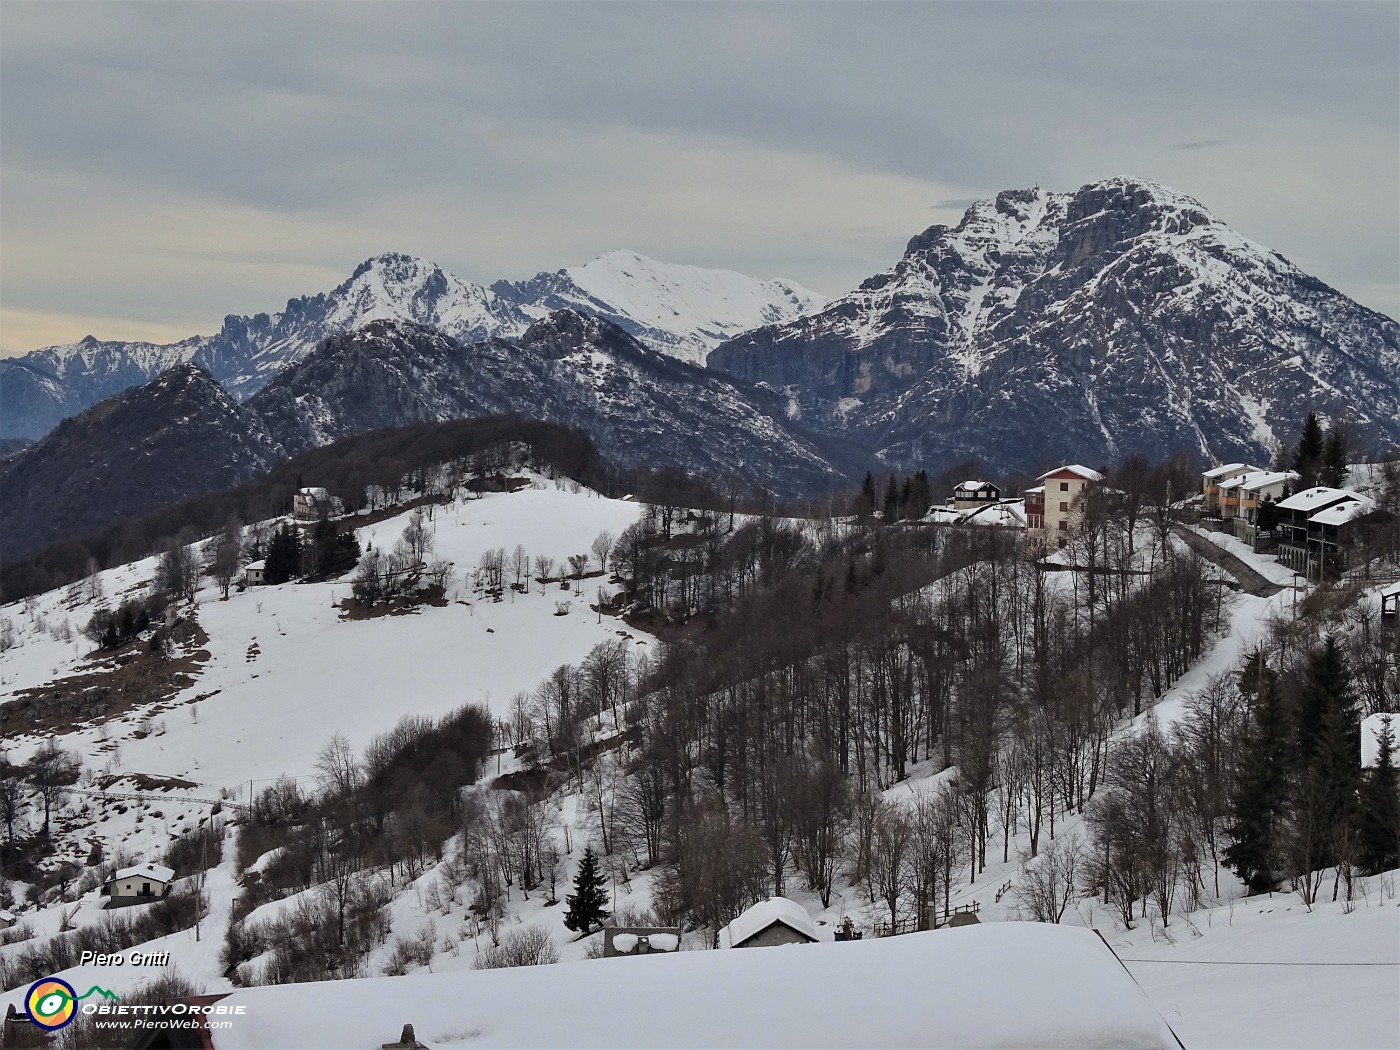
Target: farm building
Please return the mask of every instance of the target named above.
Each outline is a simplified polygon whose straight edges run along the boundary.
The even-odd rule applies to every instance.
[[[814,943],[820,939],[816,926],[804,907],[787,898],[773,897],[754,905],[719,931],[719,947],[732,948]]]

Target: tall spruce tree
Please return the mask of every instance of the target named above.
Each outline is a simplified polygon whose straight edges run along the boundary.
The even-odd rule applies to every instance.
[[[300,534],[293,526],[284,524],[274,533],[269,542],[264,569],[264,582],[270,585],[284,583],[299,574],[301,566],[301,545]]]
[[[1294,459],[1293,469],[1298,472],[1305,487],[1315,485],[1322,465],[1324,450],[1324,433],[1316,414],[1310,412],[1305,422]]]
[[[1334,425],[1328,432],[1321,461],[1320,479],[1323,484],[1334,487],[1340,487],[1345,484],[1348,472],[1347,467],[1348,454],[1346,436],[1340,425]]]
[[[1316,751],[1328,711],[1335,707],[1349,713],[1355,709],[1351,688],[1351,676],[1340,647],[1333,636],[1329,635],[1321,648],[1310,657],[1298,702],[1297,729],[1298,752],[1305,766],[1310,764]]]
[[[1359,864],[1367,875],[1400,867],[1400,772],[1394,764],[1394,734],[1391,719],[1383,719],[1376,764],[1363,775],[1359,794],[1357,819],[1359,843]]]
[[[872,472],[868,471],[862,484],[857,505],[858,516],[867,517],[874,514],[876,503],[875,481]]]
[[[1288,803],[1291,747],[1286,716],[1279,691],[1276,672],[1264,666],[1254,668],[1252,686],[1257,695],[1253,708],[1253,723],[1243,745],[1237,786],[1231,801],[1232,824],[1227,829],[1233,843],[1223,851],[1222,858],[1246,884],[1252,894],[1271,889],[1274,880],[1280,825]]]
[[[900,501],[898,484],[895,476],[892,472],[889,477],[883,503],[883,517],[887,523],[893,523],[899,516]]]
[[[565,927],[581,934],[589,933],[595,926],[600,926],[611,913],[607,909],[609,897],[605,889],[605,879],[597,870],[596,860],[592,850],[588,845],[575,878],[573,894],[566,896],[567,911],[564,920]]]

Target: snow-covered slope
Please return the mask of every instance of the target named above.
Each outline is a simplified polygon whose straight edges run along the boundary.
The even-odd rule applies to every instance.
[[[492,289],[516,301],[524,313],[536,318],[556,309],[569,308],[609,318],[648,346],[702,366],[707,353],[721,342],[745,331],[813,312],[825,306],[826,298],[785,280],[760,280],[736,272],[657,262],[629,250],[615,250],[581,266],[541,275],[520,284],[497,283]]]
[[[532,322],[563,306],[612,319],[654,349],[698,363],[719,342],[756,325],[786,320],[823,305],[826,300],[788,281],[761,281],[734,272],[660,263],[631,252],[617,251],[577,268],[542,274],[521,283],[498,282],[490,287],[467,282],[427,260],[399,253],[385,253],[364,261],[345,282],[328,292],[291,299],[281,312],[227,317],[219,333],[166,345],[98,341],[90,336],[77,343],[44,348],[0,363],[0,436],[39,437],[63,418],[105,397],[145,381],[173,365],[192,360],[206,368],[235,396],[248,397],[285,367],[302,359],[323,339],[380,319],[425,324],[463,342],[521,335]]]
[[[484,703],[502,717],[515,693],[533,688],[557,663],[579,661],[595,643],[617,637],[618,622],[588,613],[602,579],[589,580],[581,598],[552,587],[496,602],[473,594],[461,575],[473,571],[484,551],[523,544],[531,556],[546,555],[561,563],[569,555],[585,552],[599,531],[619,533],[638,516],[639,505],[537,479],[535,489],[465,500],[435,510],[435,555],[452,561],[459,575],[449,605],[412,615],[348,621],[332,603],[349,596],[350,581],[255,587],[221,602],[211,580],[202,590],[197,620],[208,635],[208,657],[193,684],[159,712],[160,732],[134,736],[146,710],[115,726],[75,726],[58,741],[83,754],[93,771],[180,777],[199,785],[190,793],[216,796],[220,788],[244,789],[249,778],[310,774],[318,749],[339,730],[359,748],[408,712],[438,717],[467,703]],[[85,656],[93,647],[76,633],[95,610],[152,579],[156,558],[101,572],[103,599],[86,600],[61,590],[0,608],[0,618],[15,626],[19,644],[0,653],[0,703],[58,677],[92,672]],[[361,547],[391,548],[406,524],[406,512],[357,531]],[[11,755],[23,757],[44,737],[6,728]],[[572,602],[569,615],[556,616],[556,601]],[[193,711],[188,701],[207,694]]]
[[[972,206],[957,227],[934,226],[912,239],[900,262],[814,314],[745,334],[714,350],[708,365],[787,392],[806,419],[842,431],[892,464],[956,463],[975,456],[995,470],[1030,470],[1048,456],[1107,462],[1129,454],[1189,451],[1209,458],[1266,460],[1282,440],[1290,440],[1307,410],[1346,421],[1359,441],[1400,441],[1400,324],[1350,300],[1220,221],[1195,199],[1147,180],[1114,178],[1059,194],[1037,189],[1006,191]]]

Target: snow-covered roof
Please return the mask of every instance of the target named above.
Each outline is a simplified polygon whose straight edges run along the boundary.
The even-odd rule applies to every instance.
[[[1261,469],[1245,463],[1227,463],[1203,472],[1203,478],[1212,479],[1223,477],[1235,473],[1247,471],[1253,472]]]
[[[1039,476],[1036,480],[1042,481],[1065,472],[1071,473],[1090,481],[1102,482],[1105,476],[1101,473],[1085,466],[1078,464],[1069,464],[1054,469]]]
[[[1361,499],[1360,495],[1350,490],[1322,486],[1318,486],[1296,493],[1278,504],[1280,509],[1295,510],[1307,512],[1320,509],[1345,499]]]
[[[815,924],[805,909],[799,904],[785,897],[771,897],[752,906],[721,930],[719,934],[720,947],[737,947],[778,922],[815,941],[820,939]]]
[[[1385,724],[1389,723],[1392,733],[1392,747],[1400,746],[1400,715],[1382,712],[1373,714],[1361,721],[1361,764],[1363,768],[1374,768],[1378,761],[1381,735]],[[1392,757],[1393,762],[1400,764],[1400,753]]]
[[[1179,1043],[1155,1007],[1094,931],[1065,925],[1005,922],[843,943],[823,942],[792,951],[681,951],[662,960],[630,958],[236,989],[219,1003],[229,1009],[230,1028],[210,1033],[216,1050],[275,1046],[319,1050],[374,1046],[397,1038],[404,1023],[413,1023],[417,1039],[434,1048],[467,1040],[473,1047],[760,1047],[773,1048],[922,1046],[927,1048],[1100,1047],[1175,1049]]]
[[[1400,594],[1400,581],[1385,587],[1381,588],[1380,593],[1381,597],[1384,598]]]
[[[1374,503],[1364,496],[1335,504],[1310,516],[1309,521],[1328,526],[1339,526],[1367,513],[1374,509]]]
[[[1013,527],[1025,527],[1026,521],[1025,500],[1005,500],[959,512],[959,523],[968,524],[995,525]]]
[[[1027,495],[1043,494],[1045,490],[1045,486],[1041,485],[1025,489],[1023,494]]]
[[[956,491],[974,492],[984,488],[996,488],[996,486],[989,482],[976,480],[967,480],[960,483],[956,486]]]
[[[329,498],[328,490],[323,487],[303,487],[298,490],[300,495],[316,500],[325,500]]]
[[[265,560],[257,560],[248,563],[245,568],[248,570],[261,570],[265,569]]]
[[[142,864],[118,870],[107,882],[108,883],[134,877],[143,878],[164,883],[170,883],[174,877],[174,870],[166,866],[153,864]]]
[[[11,924],[17,921],[17,917],[12,913],[6,910],[0,910],[0,922]]]
[[[1243,476],[1240,481],[1240,487],[1243,491],[1254,492],[1279,484],[1300,481],[1300,477],[1295,471],[1260,471]]]

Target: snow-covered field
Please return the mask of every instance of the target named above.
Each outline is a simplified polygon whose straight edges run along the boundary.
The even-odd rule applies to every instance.
[[[1342,903],[1319,903],[1310,912],[1296,894],[1273,894],[1174,918],[1168,930],[1146,925],[1108,937],[1118,955],[1187,1047],[1194,1049],[1306,1047],[1374,1048],[1400,1046],[1400,900],[1395,899],[1395,872],[1367,881],[1369,895],[1349,914]],[[1392,889],[1384,895],[1380,887],[1388,877]]]
[[[349,578],[327,583],[255,587],[221,602],[211,583],[199,594],[199,622],[209,635],[210,658],[197,679],[175,702],[214,692],[213,696],[162,714],[152,735],[136,739],[138,712],[115,727],[77,727],[59,739],[64,747],[79,751],[94,771],[104,771],[112,760],[109,741],[120,748],[115,771],[184,778],[200,785],[196,795],[242,787],[284,774],[303,777],[312,771],[316,754],[334,733],[344,733],[357,750],[408,713],[439,717],[467,703],[482,703],[504,717],[514,694],[532,689],[558,664],[579,661],[599,642],[618,637],[619,621],[589,612],[604,577],[583,580],[583,595],[533,584],[528,595],[510,592],[499,602],[475,593],[460,578],[474,569],[484,551],[523,544],[530,556],[547,555],[561,564],[568,555],[584,553],[603,529],[618,534],[638,516],[638,504],[538,484],[543,487],[463,501],[435,510],[436,556],[454,561],[459,576],[447,606],[365,620],[346,620],[334,604],[350,595]],[[31,630],[17,647],[0,654],[1,701],[25,685],[37,685],[74,668],[90,646],[85,640],[65,645]],[[405,527],[406,513],[359,530],[360,545],[390,549]],[[113,595],[154,573],[154,558],[104,575],[107,595]],[[40,618],[58,616],[63,592],[51,592],[36,604]],[[21,759],[41,741],[32,735],[7,742]],[[69,617],[76,623],[92,614],[84,607]],[[556,615],[558,601],[571,603],[568,615]],[[23,622],[24,612],[6,606],[6,614]]]

